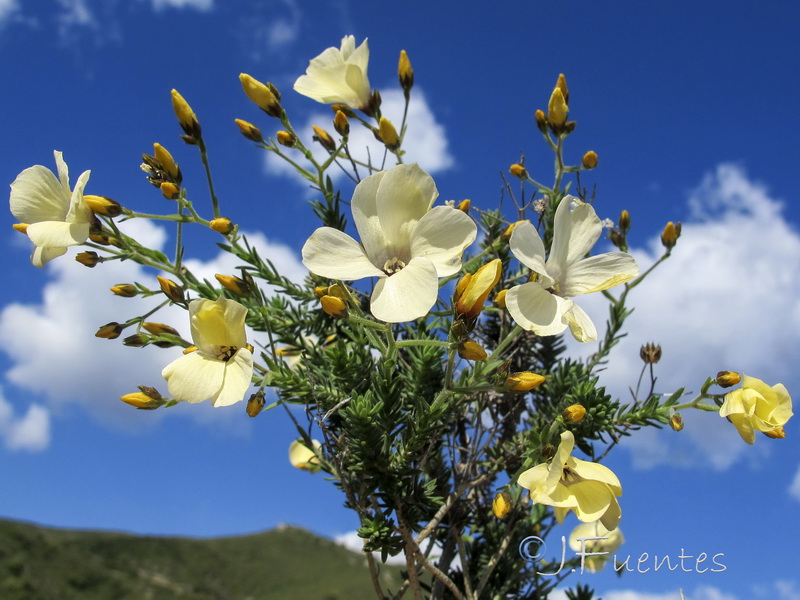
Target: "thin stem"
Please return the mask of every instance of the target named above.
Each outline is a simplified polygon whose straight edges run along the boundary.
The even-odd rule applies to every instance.
[[[206,172],[209,190],[211,198],[214,217],[218,219],[221,215],[218,200],[214,189],[213,180],[208,159],[207,150],[205,143],[202,137],[197,139],[202,161]]]

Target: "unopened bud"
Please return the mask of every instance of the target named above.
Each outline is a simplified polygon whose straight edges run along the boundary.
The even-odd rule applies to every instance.
[[[213,219],[209,223],[209,227],[214,231],[226,235],[232,232],[234,228],[234,226],[230,219],[226,217],[221,217]]]
[[[239,77],[244,91],[248,98],[269,115],[273,117],[280,117],[283,111],[279,98],[274,92],[275,90],[274,86],[265,84],[242,72]]]
[[[564,409],[562,413],[562,417],[567,424],[576,424],[583,420],[587,412],[585,407],[580,404],[573,404]]]
[[[471,200],[469,199],[465,199],[460,202],[456,207],[456,209],[468,214],[471,206]]]
[[[648,343],[640,347],[640,357],[645,364],[655,364],[660,361],[662,354],[662,349],[660,345],[653,343]]]
[[[171,300],[176,303],[183,303],[185,302],[183,289],[176,283],[162,276],[156,276],[157,279],[164,294]]]
[[[355,117],[356,113],[346,104],[337,103],[330,106],[335,116],[336,113],[341,111],[349,119]]]
[[[314,292],[317,297],[320,298],[325,295],[327,295],[328,287],[329,286],[317,286],[314,288]]]
[[[164,334],[178,336],[180,335],[179,332],[172,327],[165,324],[153,322],[145,322],[141,324],[145,330],[154,335],[160,335]]]
[[[124,395],[120,397],[120,400],[138,409],[145,410],[153,410],[158,408],[165,403],[159,394],[157,398],[154,398],[153,396],[143,392],[137,392]],[[159,393],[153,388],[146,388],[152,390],[157,394]],[[144,386],[140,386],[141,389]]]
[[[611,228],[608,232],[608,237],[611,242],[615,246],[619,248],[623,251],[627,251],[627,243],[626,236],[616,228]]]
[[[507,376],[504,383],[504,387],[507,391],[516,392],[527,392],[540,386],[545,380],[545,376],[527,371],[513,373]]]
[[[196,139],[201,137],[201,128],[198,120],[194,112],[186,101],[178,91],[174,89],[171,91],[173,108],[180,125],[188,137]]]
[[[565,97],[561,88],[557,87],[552,92],[548,105],[547,121],[555,133],[560,133],[563,129],[566,123],[568,113],[568,109]]]
[[[276,133],[276,136],[278,143],[286,147],[293,147],[296,143],[296,138],[293,134],[285,130],[281,130]]]
[[[135,285],[124,283],[111,286],[110,290],[116,295],[123,297],[132,297],[137,296],[139,292]]]
[[[123,343],[125,346],[134,347],[142,347],[147,345],[150,341],[148,337],[142,334],[137,333],[124,338]]]
[[[265,405],[265,397],[263,391],[258,391],[250,396],[246,406],[246,412],[248,416],[252,418],[257,416],[261,412]]]
[[[335,296],[325,295],[320,300],[323,311],[330,316],[337,318],[346,318],[348,313],[347,306],[345,302],[342,299]]]
[[[506,295],[508,291],[504,289],[497,293],[492,301],[501,308],[506,308]]]
[[[478,343],[472,340],[467,340],[458,345],[458,354],[461,358],[472,361],[477,361],[486,359],[488,355],[483,347]]]
[[[393,150],[399,147],[400,140],[396,129],[390,121],[384,117],[380,117],[378,134],[381,140],[389,150]]]
[[[740,375],[738,373],[729,371],[719,371],[716,376],[716,384],[721,387],[726,388],[731,387],[740,383],[741,379]]]
[[[193,346],[186,347],[182,352],[182,354],[187,355],[197,351],[198,350],[197,346],[191,345]]]
[[[326,295],[334,296],[340,299],[345,302],[347,301],[348,295],[344,288],[338,284],[333,284],[327,288]]]
[[[569,103],[569,92],[565,76],[562,72],[558,77],[556,85],[562,92],[564,99],[567,104]]]
[[[251,123],[241,119],[235,119],[235,123],[239,129],[241,134],[246,138],[257,143],[261,143],[264,141],[262,133],[258,127]]]
[[[27,230],[29,226],[29,224],[25,223],[18,223],[12,225],[12,228],[17,231],[23,234],[27,234]]]
[[[324,148],[330,152],[334,152],[336,145],[332,137],[323,129],[315,125],[312,126],[315,133],[313,139],[319,142]]]
[[[350,129],[349,122],[347,117],[343,111],[337,111],[334,118],[333,122],[335,130],[342,136],[345,137],[349,135]]]
[[[589,151],[584,154],[582,161],[582,165],[584,169],[588,169],[590,170],[596,168],[598,164],[598,154],[594,151]]]
[[[630,213],[626,210],[622,210],[620,214],[619,221],[619,227],[623,232],[627,232],[630,227],[631,222],[630,221]]]
[[[83,195],[84,199],[91,211],[95,214],[111,217],[119,216],[122,212],[122,206],[117,202],[107,197],[92,195]]]
[[[158,143],[154,143],[154,157],[159,163],[164,172],[172,178],[173,182],[179,182],[181,179],[180,170],[169,151]]]
[[[247,282],[240,278],[239,277],[221,274],[215,274],[215,277],[222,287],[231,292],[239,296],[246,296],[250,294],[250,287]]]
[[[671,220],[665,227],[661,235],[661,239],[662,243],[667,250],[671,250],[675,245],[677,239],[679,235],[675,225]]]
[[[163,196],[167,199],[173,200],[177,199],[180,195],[180,188],[172,182],[162,182],[159,186]]]
[[[85,251],[77,254],[75,258],[78,262],[90,268],[95,267],[101,260],[99,256],[96,252],[92,251]]]
[[[497,493],[493,501],[492,506],[493,513],[496,518],[501,519],[507,515],[511,508],[511,495],[507,492],[500,492],[502,493]]]
[[[414,81],[414,72],[409,59],[405,50],[401,50],[398,65],[398,78],[402,88],[407,91],[413,87]]]
[[[502,273],[502,261],[497,258],[480,267],[474,274],[466,274],[456,286],[454,311],[457,317],[465,320],[474,319],[480,314],[491,290],[497,285]]]
[[[670,418],[669,424],[672,429],[677,432],[683,430],[684,426],[684,421],[682,417],[679,413],[674,413]]]
[[[125,329],[122,325],[116,322],[111,322],[107,324],[100,327],[96,333],[95,337],[107,339],[116,339],[121,333]]]
[[[769,431],[763,433],[768,437],[774,439],[784,439],[786,436],[786,434],[783,426],[779,426],[779,427]]]
[[[510,165],[509,171],[512,175],[518,178],[523,179],[527,179],[528,175],[527,171],[523,165],[518,163]]]
[[[546,133],[548,124],[546,116],[543,110],[537,109],[535,113],[535,119],[537,127],[542,133]]]

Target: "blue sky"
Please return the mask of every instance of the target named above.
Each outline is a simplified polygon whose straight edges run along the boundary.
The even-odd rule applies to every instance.
[[[276,83],[296,127],[331,126],[329,109],[290,91],[310,59],[348,34],[370,39],[370,82],[384,94],[384,113],[398,121],[396,67],[399,49],[408,51],[416,72],[410,154],[434,175],[442,200],[469,198],[482,208],[497,205],[501,173],[523,153],[534,178],[548,181],[553,163],[534,125],[533,112],[545,106],[558,73],[566,72],[576,133],[568,140],[567,157],[573,163],[589,148],[598,152],[601,166],[583,180],[597,187],[599,216],[615,218],[624,207],[633,215],[632,252],[644,266],[660,254],[657,235],[667,220],[684,221],[684,232],[672,259],[632,296],[637,311],[603,381],[621,396],[638,375],[638,347],[648,341],[661,342],[665,355],[656,372],[665,393],[683,385],[696,389],[704,378],[722,369],[740,370],[798,393],[793,367],[799,359],[800,239],[794,168],[799,123],[797,9],[789,3],[721,2],[492,3],[473,11],[454,1],[381,4],[358,2],[307,3],[296,0],[45,0],[35,3],[0,0],[1,177],[9,185],[21,170],[36,163],[54,167],[52,150],[62,150],[73,177],[91,168],[88,193],[107,195],[142,211],[166,211],[165,201],[139,170],[140,156],[158,142],[169,148],[182,168],[191,197],[200,204],[206,193],[196,150],[181,143],[168,95],[174,86],[188,99],[202,122],[224,214],[237,221],[290,276],[303,278],[298,250],[316,226],[307,203],[309,191],[240,137],[232,119],[247,118],[271,136],[277,127],[240,92],[239,72]],[[5,294],[0,305],[0,481],[0,515],[49,525],[202,536],[255,532],[288,521],[332,537],[353,530],[357,522],[341,506],[342,497],[322,478],[292,469],[285,458],[294,430],[278,409],[250,421],[238,410],[199,405],[149,413],[129,409],[116,399],[140,383],[155,385],[172,354],[153,348],[137,350],[92,337],[98,325],[139,314],[137,301],[114,297],[106,289],[117,282],[154,278],[130,265],[110,263],[89,271],[72,260],[73,252],[38,271],[28,263],[29,242],[11,229],[12,216],[2,216]],[[724,573],[659,573],[583,576],[610,600],[668,600],[683,586],[689,600],[800,599],[800,582],[792,559],[800,531],[800,431],[792,420],[782,442],[760,437],[752,448],[745,446],[731,426],[713,415],[687,415],[683,433],[640,431],[612,453],[607,462],[624,486],[621,555],[724,553]],[[190,251],[201,273],[231,272],[236,262],[218,255],[212,235],[193,235]],[[155,244],[169,244],[165,230],[137,223],[139,235]],[[584,306],[601,323],[605,308],[597,301]]]

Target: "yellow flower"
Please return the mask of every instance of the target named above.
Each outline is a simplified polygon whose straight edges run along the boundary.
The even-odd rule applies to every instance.
[[[624,542],[624,537],[619,528],[609,531],[598,521],[588,523],[583,523],[575,527],[569,537],[569,546],[573,551],[582,553],[582,567],[593,573],[601,570],[609,560],[609,556],[613,554]],[[591,556],[591,554],[601,554],[605,554]]]
[[[615,474],[608,468],[599,464],[578,459],[570,456],[574,445],[574,436],[569,430],[561,433],[561,442],[551,462],[538,465],[522,473],[518,478],[519,485],[529,490],[532,501],[554,507],[554,513],[559,523],[563,522],[565,516],[570,510],[574,511],[578,519],[584,522],[600,521],[610,532],[618,526],[621,516],[621,510],[616,497],[622,495],[621,485]]]
[[[466,274],[458,284],[455,291],[456,301],[455,311],[458,316],[467,319],[472,319],[479,315],[491,291],[498,284],[502,270],[502,263],[500,259],[495,259],[481,267],[473,274]]]
[[[316,440],[312,440],[313,450],[304,445],[303,440],[294,440],[290,446],[289,451],[289,459],[292,466],[304,470],[308,470],[316,473],[319,469],[319,460],[317,454],[321,447],[321,443]]]
[[[495,497],[492,505],[493,513],[497,519],[501,519],[505,517],[511,509],[512,503],[511,495],[507,492],[498,492]]]
[[[356,47],[354,35],[344,36],[340,48],[328,48],[310,62],[305,75],[300,76],[294,84],[295,91],[320,103],[329,104],[341,103],[355,109],[366,109],[369,105],[371,90],[367,74],[369,51],[367,41]]]
[[[742,379],[742,387],[727,394],[719,413],[721,417],[726,417],[735,426],[743,440],[749,444],[753,444],[755,439],[755,431],[770,432],[784,425],[793,414],[792,409],[792,401],[784,385],[780,384],[770,387],[762,381],[756,378],[744,375]]]

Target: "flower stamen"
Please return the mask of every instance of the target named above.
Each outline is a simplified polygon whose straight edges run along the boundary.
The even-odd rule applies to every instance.
[[[385,262],[382,270],[388,275],[392,275],[398,272],[406,266],[405,262],[404,262],[396,257],[393,257]]]

